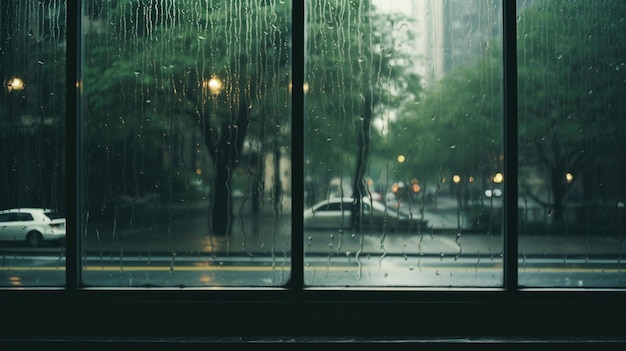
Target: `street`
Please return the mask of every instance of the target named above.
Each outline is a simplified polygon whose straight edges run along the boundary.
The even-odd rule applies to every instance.
[[[224,236],[212,235],[208,232],[206,208],[190,206],[176,209],[166,208],[163,213],[135,214],[130,217],[120,216],[112,226],[104,220],[90,222],[80,239],[82,281],[86,286],[103,287],[281,287],[290,279],[291,257],[303,255],[305,284],[312,287],[450,287],[499,288],[503,281],[503,239],[501,235],[454,226],[459,222],[451,210],[448,214],[447,225],[440,219],[435,226],[410,232],[396,231],[392,226],[381,231],[365,230],[303,230],[303,253],[291,255],[291,218],[289,213],[277,215],[270,210],[256,217],[236,216],[232,222],[232,234]],[[619,233],[604,233],[600,235],[573,233],[548,234],[540,232],[519,233],[519,285],[533,287],[622,287],[622,257],[625,248]],[[0,248],[0,286],[63,286],[65,282],[65,247],[52,243],[40,248],[31,248],[23,243],[4,242]],[[446,218],[446,213],[442,211],[438,218]]]
[[[147,257],[134,256],[120,257],[101,257],[87,257],[83,262],[82,279],[85,286],[100,287],[231,287],[280,287],[287,284],[290,274],[289,257],[256,257],[252,259],[241,256],[235,257],[188,256],[184,257],[171,256]],[[305,258],[305,280],[308,287],[363,288],[387,287],[406,288],[502,288],[503,268],[501,259],[488,257],[450,257],[387,255],[346,256],[309,256]],[[543,258],[543,259],[519,259],[519,282],[522,287],[563,288],[624,288],[626,284],[621,260],[610,258],[581,259]],[[65,259],[57,256],[35,255],[18,255],[11,257],[5,256],[0,271],[0,284],[4,287],[63,287],[65,280]]]
[[[503,286],[502,238],[478,233],[458,234],[446,232],[411,235],[405,233],[340,235],[327,231],[307,231],[303,250],[306,285],[313,287],[427,287],[496,288]],[[256,236],[245,238],[241,236],[211,238],[189,232],[186,245],[175,245],[167,241],[159,250],[153,250],[155,243],[144,245],[121,234],[117,241],[90,246],[87,254],[81,257],[83,283],[87,286],[102,287],[280,287],[289,281],[291,266],[288,235],[265,241]],[[531,287],[626,287],[622,275],[622,256],[615,249],[621,247],[618,238],[552,237],[536,235],[520,238],[519,285]],[[23,246],[9,248],[5,246],[1,250],[0,286],[28,286],[63,287],[65,280],[65,255],[62,247],[31,248]],[[168,246],[189,248],[184,250],[167,250]]]

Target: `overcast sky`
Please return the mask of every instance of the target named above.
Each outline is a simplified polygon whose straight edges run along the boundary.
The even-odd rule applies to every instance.
[[[377,9],[388,12],[393,11],[397,11],[408,12],[410,8],[410,3],[415,0],[372,0],[372,2]]]

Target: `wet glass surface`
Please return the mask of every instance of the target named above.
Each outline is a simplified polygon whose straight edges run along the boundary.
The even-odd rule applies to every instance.
[[[290,283],[293,262],[292,241],[302,234],[304,286],[312,288],[503,288],[505,234],[517,239],[519,288],[610,288],[626,286],[622,273],[625,198],[622,180],[626,147],[619,131],[624,127],[626,6],[620,1],[517,0],[518,184],[518,232],[504,233],[504,148],[503,131],[502,1],[491,0],[349,1],[306,1],[304,112],[294,127],[304,127],[304,140],[293,140],[291,108],[292,68],[292,36],[292,4],[282,1],[101,1],[82,1],[82,91],[79,144],[79,226],[67,232],[78,237],[82,287],[282,287]],[[66,51],[65,0],[45,1],[4,1],[0,6],[0,71],[3,83],[0,93],[0,209],[24,209],[0,213],[0,287],[64,287],[66,246],[57,234],[65,231],[66,161]],[[49,208],[54,214],[41,230],[42,236],[35,235],[36,216],[25,209]],[[304,180],[292,176],[292,160],[302,161]],[[292,154],[293,143],[303,143],[304,154]],[[292,228],[293,219],[302,220],[304,228]]]
[[[201,265],[219,267],[232,256],[267,261],[278,273],[263,273],[242,282],[234,280],[226,285],[281,286],[289,276],[282,267],[290,267],[291,208],[290,143],[290,3],[231,0],[227,1],[172,1],[122,2],[114,1],[84,2],[84,84],[82,146],[82,241],[83,269],[86,273],[112,259],[120,269],[110,279],[84,274],[84,284],[109,286],[117,275],[124,276],[128,256],[145,258],[147,275],[154,257],[165,258],[173,275],[166,285],[212,285],[210,277],[197,282],[188,282],[178,278],[176,264],[191,257]]]
[[[3,1],[0,5],[0,78],[2,85],[0,92],[0,255],[5,260],[0,269],[0,286],[17,287],[42,286],[62,286],[66,283],[64,275],[50,280],[46,272],[25,263],[30,255],[46,255],[57,269],[62,271],[65,267],[65,131],[66,127],[65,84],[65,37],[66,33],[65,12],[66,2],[62,0],[50,1]],[[8,264],[8,259],[21,262],[16,265]],[[55,215],[45,215],[49,211],[54,211]],[[23,275],[31,276],[27,280]]]
[[[309,271],[305,283],[315,286],[411,286],[497,287],[502,285],[502,94],[501,54],[502,28],[500,1],[407,1],[339,2],[309,1],[307,5],[307,81],[305,123],[305,264]],[[347,258],[355,268],[367,265],[369,261],[376,261],[376,269],[345,274],[341,280],[326,279],[328,271],[334,271]],[[470,280],[458,278],[468,263],[471,268]],[[434,263],[444,266],[425,270],[419,268]],[[403,279],[391,278],[400,273]]]
[[[622,259],[625,249],[623,240],[625,225],[625,189],[622,179],[626,170],[624,152],[626,145],[623,137],[626,84],[626,40],[623,34],[626,29],[626,3],[619,1],[528,1],[518,0],[518,42],[519,180],[519,252],[520,256],[519,277],[520,285],[527,287],[600,286],[623,286]],[[556,270],[552,267],[536,268],[535,263],[550,259],[561,263]],[[582,270],[596,273],[596,279],[577,279],[576,274]],[[554,276],[552,280],[535,281],[537,275]],[[605,263],[600,268],[593,264],[599,259]]]

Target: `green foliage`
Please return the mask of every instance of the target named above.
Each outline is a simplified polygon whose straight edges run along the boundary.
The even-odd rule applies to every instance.
[[[65,152],[66,102],[65,80],[66,76],[65,29],[65,8],[61,3],[45,5],[31,1],[1,1],[0,6],[0,75],[2,79],[0,90],[0,118],[2,146],[0,150],[0,178],[3,185],[0,189],[0,208],[23,206],[48,207],[63,212],[65,208],[65,165],[63,156]],[[21,81],[21,86],[12,87],[13,79]]]
[[[624,177],[625,165],[623,155],[626,150],[626,141],[618,131],[625,127],[626,51],[626,7],[622,1],[611,0],[593,1],[554,0],[550,1],[534,1],[531,6],[521,10],[517,22],[518,74],[518,131],[521,172],[531,167],[551,194],[527,194],[538,202],[543,197],[551,199],[556,219],[562,219],[565,199],[572,185],[565,181],[565,173],[572,172],[576,181],[584,180],[584,196],[590,197],[609,192],[613,196],[624,197],[624,187],[615,181]],[[500,43],[489,44],[487,53],[477,61],[454,69],[438,84],[425,93],[422,103],[405,105],[400,119],[393,128],[395,142],[419,155],[410,168],[436,180],[452,174],[486,176],[501,170],[502,120],[502,84]]]
[[[478,180],[489,178],[502,167],[502,123],[501,110],[502,93],[501,54],[496,45],[491,45],[491,50],[473,63],[456,67],[439,83],[429,90],[424,92],[422,102],[405,105],[401,113],[401,118],[390,128],[394,133],[395,142],[404,146],[412,156],[408,160],[407,168],[415,170],[413,176],[419,176],[433,186],[442,181],[449,181],[453,175],[459,175],[466,180],[472,177]]]
[[[305,134],[306,175],[325,184],[332,178],[355,178],[359,162],[365,162],[365,173],[370,172],[369,156],[378,154],[386,149],[385,136],[378,130],[371,127],[371,123],[381,120],[386,110],[396,107],[412,93],[419,94],[419,77],[408,72],[409,57],[395,46],[391,38],[401,22],[409,20],[400,16],[377,13],[368,1],[348,1],[330,2],[321,0],[307,2],[306,80],[309,88],[306,95]]]
[[[624,145],[623,140],[613,129],[623,127],[625,69],[624,65],[626,44],[623,34],[626,30],[626,8],[621,1],[559,1],[540,2],[521,13],[518,29],[519,79],[521,142],[537,148],[536,152],[544,153],[543,157],[555,162],[564,158],[571,162],[581,153],[588,153],[585,162],[588,167],[595,157],[612,157],[611,153],[594,155],[589,147],[598,142]],[[577,168],[570,171],[581,170],[584,165],[577,163]]]
[[[273,152],[276,147],[287,154],[290,135],[290,35],[291,7],[287,1],[183,1],[171,2],[151,0],[147,1],[95,1],[87,5],[85,86],[89,164],[104,165],[111,180],[105,187],[113,192],[148,191],[172,173],[181,171],[177,135],[193,136],[199,133],[207,156],[214,158],[206,175],[220,167],[232,169],[242,160]],[[373,15],[369,2],[342,1],[338,2],[313,1],[307,3],[308,24],[307,39],[307,100],[305,142],[311,175],[321,179],[342,174],[352,177],[359,151],[358,142],[367,110],[375,106],[397,106],[409,86],[418,80],[397,63],[402,57],[387,40],[390,32],[397,28],[396,19]],[[219,78],[223,85],[218,92],[208,86],[210,78]],[[94,166],[91,170],[94,181],[101,182],[102,168]],[[158,165],[166,159],[170,169]],[[373,144],[382,144],[380,136]]]
[[[86,152],[92,184],[106,183],[101,187],[93,187],[93,191],[135,195],[170,183],[183,190],[187,187],[180,180],[180,175],[195,170],[184,164],[185,145],[197,139],[197,158],[210,158],[223,153],[232,165],[253,152],[265,152],[270,146],[287,144],[289,124],[289,39],[290,5],[276,1],[150,1],[97,1],[86,3],[84,87]],[[219,78],[221,86],[215,88],[208,86],[211,78]],[[215,166],[203,171],[207,176],[216,171]],[[218,167],[230,167],[225,162]]]
[[[624,113],[626,109],[624,98],[626,91],[626,39],[623,34],[626,30],[626,8],[623,1],[607,0],[593,2],[557,0],[538,2],[521,13],[518,25],[518,47],[520,143],[522,147],[520,158],[524,164],[537,164],[554,194],[555,217],[558,221],[563,217],[564,199],[572,185],[565,182],[564,173],[575,174],[574,181],[584,181],[583,199],[590,202],[611,187],[612,196],[624,198],[624,191],[617,179],[622,178],[625,164],[623,155],[626,150],[626,142],[618,131],[625,127]],[[610,178],[604,179],[610,173]]]

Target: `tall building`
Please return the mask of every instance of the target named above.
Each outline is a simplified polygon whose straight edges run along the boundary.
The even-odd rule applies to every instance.
[[[414,13],[423,26],[419,29],[424,38],[425,58],[424,62],[425,82],[435,82],[440,80],[456,66],[470,63],[480,57],[492,48],[496,40],[502,36],[502,13],[500,0],[425,0],[415,3],[423,8]]]
[[[454,66],[464,64],[475,60],[485,53],[502,34],[502,0],[417,0],[383,1],[377,0],[373,3],[382,11],[397,13],[408,17],[407,26],[414,34],[408,42],[402,44],[402,49],[415,58],[412,63],[416,72],[421,75],[426,86],[442,79]],[[402,42],[406,37],[397,38],[398,42]],[[401,30],[397,35],[402,36]]]

